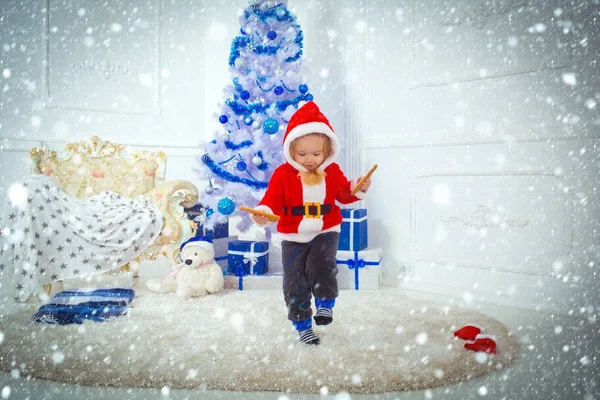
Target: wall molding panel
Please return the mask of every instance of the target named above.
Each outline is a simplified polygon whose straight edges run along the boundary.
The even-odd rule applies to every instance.
[[[409,88],[430,87],[502,77],[520,75],[547,70],[564,69],[573,65],[572,47],[567,45],[560,47],[551,44],[555,41],[563,41],[565,36],[560,25],[553,23],[555,7],[549,3],[544,7],[540,7],[541,3],[532,3],[522,0],[513,0],[486,2],[482,1],[461,0],[450,4],[441,0],[421,1],[415,0],[413,4],[414,28],[413,33],[414,51]],[[530,32],[522,36],[521,32]],[[564,19],[572,19],[565,15]]]
[[[28,153],[33,147],[41,147],[45,146],[58,152],[62,151],[66,144],[74,141],[53,141],[31,140],[20,140],[4,138],[0,140],[0,152],[24,152]],[[135,152],[147,150],[150,151],[162,151],[169,157],[194,157],[199,156],[202,150],[200,147],[169,146],[161,145],[147,144],[147,145],[138,143],[134,144],[129,144],[125,142],[117,140],[108,140],[126,145],[128,151]]]
[[[30,140],[3,139],[1,138],[0,145],[0,152],[28,152],[34,147],[40,147],[44,144],[42,141]]]
[[[161,0],[131,0],[116,7],[104,7],[102,3],[91,0],[81,0],[81,7],[53,0],[44,0],[42,12],[43,20],[43,101],[45,108],[54,109],[91,111],[118,114],[160,115],[161,72]],[[89,18],[102,27],[102,32],[97,32],[89,28]],[[130,18],[128,13],[137,8],[136,14]],[[115,21],[110,24],[103,21]]]
[[[569,259],[573,246],[573,196],[569,193],[556,193],[558,187],[564,187],[564,178],[545,171],[471,171],[437,172],[411,171],[410,188],[410,257],[414,261],[426,264],[440,264],[535,275],[554,275],[553,265],[558,259],[564,264],[559,273],[566,274],[572,269]],[[550,201],[558,196],[563,196],[558,200]]]

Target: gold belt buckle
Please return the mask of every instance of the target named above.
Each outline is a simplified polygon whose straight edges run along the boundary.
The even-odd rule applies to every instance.
[[[317,202],[308,202],[304,204],[305,212],[305,216],[308,218],[320,218],[321,216],[321,204]],[[317,211],[315,215],[311,215],[310,212],[310,208],[311,206],[315,206]]]

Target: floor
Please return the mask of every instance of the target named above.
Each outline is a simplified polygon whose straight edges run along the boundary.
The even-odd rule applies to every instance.
[[[428,390],[370,395],[351,395],[347,393],[316,395],[288,394],[276,392],[245,393],[221,391],[188,391],[163,389],[126,389],[82,387],[20,377],[16,374],[0,373],[0,399],[51,399],[55,400],[80,399],[129,399],[133,400],[150,399],[275,399],[279,400],[328,399],[344,400],[355,399],[446,399],[450,400],[481,399],[600,399],[600,369],[599,365],[600,333],[599,322],[483,303],[475,303],[468,305],[501,321],[518,334],[522,345],[521,357],[511,366],[487,376],[450,386]],[[456,306],[461,304],[461,300],[413,291],[405,291],[406,295],[426,301],[434,301]],[[403,290],[395,288],[386,287],[381,290]]]

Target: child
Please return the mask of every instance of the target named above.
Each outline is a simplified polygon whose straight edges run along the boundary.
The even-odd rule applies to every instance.
[[[319,339],[312,330],[312,320],[311,297],[315,296],[316,314],[314,318],[317,325],[326,325],[332,322],[332,309],[338,296],[336,255],[342,218],[339,206],[334,201],[347,204],[361,200],[370,185],[370,180],[365,181],[355,196],[351,194],[358,180],[350,182],[335,162],[340,152],[340,144],[329,122],[314,102],[308,102],[297,110],[289,121],[284,138],[284,155],[287,162],[278,167],[273,174],[264,197],[256,208],[280,216],[277,229],[282,239],[283,289],[288,312],[288,318],[299,333],[300,339],[304,343],[318,345]],[[262,227],[270,223],[266,216],[252,215],[254,222]]]

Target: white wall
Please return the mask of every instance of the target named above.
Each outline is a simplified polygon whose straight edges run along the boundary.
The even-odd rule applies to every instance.
[[[370,244],[383,247],[385,284],[533,308],[568,312],[597,301],[597,280],[600,206],[596,195],[599,185],[598,80],[598,5],[586,1],[576,6],[560,1],[536,1],[454,2],[432,1],[348,0],[289,1],[305,33],[305,58],[310,89],[343,141],[344,152],[340,161],[348,176],[358,176],[375,163],[380,164],[369,199],[362,204],[369,208]],[[0,191],[27,172],[27,150],[43,143],[59,151],[65,143],[95,135],[130,145],[133,150],[158,148],[169,157],[167,179],[189,179],[203,189],[193,170],[195,159],[201,152],[200,141],[211,140],[224,86],[230,79],[227,62],[231,40],[239,31],[238,15],[248,1],[158,0],[115,1],[102,8],[93,0],[65,2],[55,0],[22,2],[6,0],[1,3],[1,114]]]
[[[599,222],[600,206],[598,202],[599,164],[598,99],[600,95],[597,70],[598,38],[598,4],[582,3],[575,8],[562,2],[486,2],[401,2],[371,1],[367,10],[369,28],[367,66],[368,85],[366,158],[381,165],[370,204],[371,239],[386,249],[385,283],[464,297],[465,302],[477,299],[579,315],[581,306],[598,305]]]

